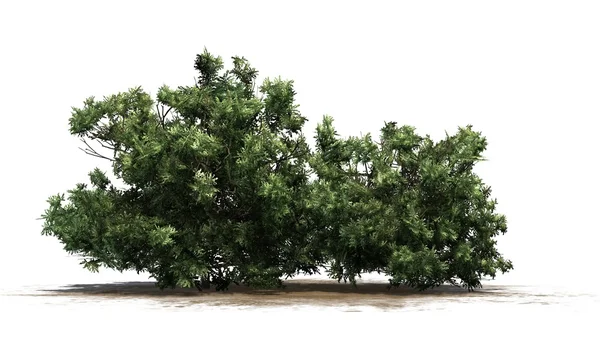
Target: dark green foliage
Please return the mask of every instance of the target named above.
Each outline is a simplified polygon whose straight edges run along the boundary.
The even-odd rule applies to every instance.
[[[496,202],[490,199],[490,190],[472,171],[473,165],[479,160],[486,145],[485,139],[470,127],[459,129],[457,134],[435,143],[428,137],[416,136],[414,128],[388,123],[382,128],[379,142],[372,141],[370,135],[360,138],[339,139],[334,131],[331,118],[325,118],[317,133],[317,150],[311,162],[320,178],[312,185],[314,202],[310,209],[312,217],[327,225],[322,234],[326,255],[332,259],[331,277],[353,281],[363,272],[382,272],[391,277],[391,283],[395,285],[404,284],[423,289],[459,280],[469,289],[481,286],[480,280],[483,275],[495,276],[497,270],[505,272],[512,268],[511,261],[505,261],[495,248],[494,236],[507,231],[505,217],[494,213]]]
[[[205,52],[194,61],[200,77],[193,87],[160,88],[155,101],[139,87],[98,101],[89,97],[81,108],[74,108],[69,130],[85,142],[85,153],[111,160],[114,175],[125,188],[117,188],[99,168],[90,173],[91,187],[81,183],[64,195],[50,197],[43,233],[56,236],[68,252],[83,255],[85,267],[93,271],[101,267],[150,273],[161,287],[205,285],[207,280],[222,291],[232,282],[261,287],[280,287],[282,278],[327,268],[331,277],[354,283],[361,273],[376,272],[388,274],[392,285],[404,284],[421,289],[458,282],[470,289],[481,286],[480,277],[508,271],[513,266],[496,251],[494,237],[507,231],[505,217],[494,212],[496,202],[490,199],[490,189],[471,171],[486,147],[486,140],[469,126],[439,142],[417,135],[412,127],[386,123],[377,142],[369,136],[341,139],[335,132],[332,119],[326,116],[317,129],[315,152],[311,152],[301,131],[306,119],[298,113],[292,81],[266,79],[256,92],[255,83],[258,72],[242,57],[233,57],[233,69],[225,71],[222,59]],[[107,155],[92,148],[97,142]]]

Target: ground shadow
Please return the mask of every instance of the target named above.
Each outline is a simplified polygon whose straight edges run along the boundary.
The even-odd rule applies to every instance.
[[[385,282],[361,282],[355,287],[350,284],[339,283],[332,280],[289,280],[284,283],[285,287],[281,289],[263,290],[234,285],[224,292],[218,292],[213,289],[200,291],[194,288],[159,289],[154,282],[137,282],[90,284],[77,284],[51,289],[40,289],[32,296],[48,296],[60,301],[95,302],[102,300],[150,300],[157,308],[188,308],[192,306],[211,307],[219,306],[250,307],[269,307],[324,306],[346,308],[353,312],[357,307],[367,306],[387,310],[392,310],[404,307],[417,307],[429,303],[439,304],[485,300],[491,302],[505,301],[520,295],[509,286],[487,285],[473,292],[469,292],[463,288],[447,285],[424,291],[420,291],[406,287],[396,287],[389,289]]]
[[[290,280],[285,282],[283,288],[266,290],[256,289],[244,286],[232,285],[227,291],[219,292],[212,289],[202,291],[192,288],[159,289],[154,282],[135,282],[92,284],[76,284],[54,289],[42,289],[41,292],[48,294],[61,295],[87,295],[149,297],[197,297],[242,295],[265,296],[310,296],[315,294],[337,296],[362,296],[369,295],[414,297],[419,296],[475,296],[498,295],[504,293],[508,290],[501,286],[489,286],[470,292],[463,288],[451,285],[445,285],[423,291],[419,291],[405,286],[388,288],[387,283],[379,282],[362,282],[354,286],[348,283],[324,280]]]

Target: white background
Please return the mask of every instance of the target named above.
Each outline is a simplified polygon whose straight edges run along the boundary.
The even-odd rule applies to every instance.
[[[554,283],[569,287],[592,286],[599,274],[598,267],[598,147],[596,114],[600,106],[600,4],[596,1],[477,1],[188,1],[4,1],[0,3],[0,93],[3,111],[0,123],[0,279],[6,283],[70,282],[76,279],[97,280],[66,256],[57,240],[40,236],[42,222],[36,219],[44,212],[47,198],[87,180],[87,173],[97,165],[107,169],[107,164],[81,153],[78,140],[67,132],[72,106],[81,106],[85,97],[109,95],[139,85],[153,94],[163,83],[173,87],[194,84],[194,56],[205,48],[227,60],[234,55],[246,56],[263,76],[294,79],[301,112],[310,119],[304,132],[311,137],[323,114],[331,114],[341,135],[377,132],[386,120],[411,125],[437,139],[470,123],[488,138],[487,160],[476,168],[499,202],[498,209],[509,218],[509,233],[500,239],[500,249],[516,266],[503,282],[527,284]]]

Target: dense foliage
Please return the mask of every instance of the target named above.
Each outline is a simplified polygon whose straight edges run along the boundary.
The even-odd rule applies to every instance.
[[[282,278],[327,269],[332,278],[354,282],[361,273],[378,272],[389,275],[391,285],[405,284],[422,290],[448,282],[471,288],[480,286],[481,277],[507,271],[513,266],[498,253],[494,237],[507,231],[505,217],[495,212],[495,200],[490,199],[490,190],[472,170],[487,145],[484,137],[469,126],[439,142],[417,135],[412,127],[386,123],[377,142],[369,136],[342,139],[336,134],[331,117],[325,117],[317,129],[315,150],[311,150],[302,131],[306,119],[298,113],[292,81],[266,79],[256,91],[257,71],[242,57],[233,57],[233,68],[225,71],[222,59],[205,51],[194,60],[199,79],[193,86],[159,89],[155,100],[140,87],[99,100],[88,98],[81,108],[73,108],[69,131],[83,140],[85,153],[110,160],[119,188],[98,168],[89,173],[90,184],[79,184],[65,195],[52,196],[44,216],[43,234],[56,236],[70,253],[82,255],[84,266],[93,271],[101,267],[150,273],[160,287],[212,285],[221,291],[232,282],[261,287],[279,287]]]

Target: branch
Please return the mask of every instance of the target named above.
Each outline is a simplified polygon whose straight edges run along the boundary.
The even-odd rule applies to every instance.
[[[196,171],[200,169],[207,173],[211,173],[211,171],[208,166],[207,164],[202,161],[199,161],[197,162]]]
[[[117,149],[115,147],[106,145],[107,144],[103,144],[100,140],[96,139],[97,142],[103,147],[110,150],[116,151]]]
[[[166,117],[171,111],[172,107],[169,107],[165,113],[164,105],[162,103],[159,110],[159,103],[157,103],[156,106],[157,114],[159,117],[160,123],[163,128],[165,127]]]
[[[159,118],[159,120],[162,126],[164,127],[164,121],[161,113],[161,109],[159,109],[159,103],[157,103],[155,107],[156,107],[157,114]],[[164,108],[162,109],[163,111],[164,113]]]
[[[295,153],[297,150],[300,143],[300,139],[297,139],[297,140],[294,147],[291,152],[287,156],[283,156],[278,160],[277,160],[275,164],[276,164],[274,171],[277,171],[280,163],[286,160],[294,158]]]
[[[112,158],[107,157],[100,154],[95,150],[87,143],[85,139],[81,138],[82,142],[88,147],[85,149],[80,147],[79,149],[83,151],[85,153],[92,156],[108,160],[113,162],[116,161]]]
[[[162,106],[163,116],[163,123],[166,119],[166,116],[171,112],[172,108],[173,107],[169,107],[165,113],[164,109],[164,105]]]

